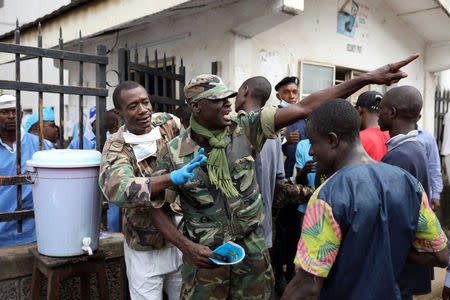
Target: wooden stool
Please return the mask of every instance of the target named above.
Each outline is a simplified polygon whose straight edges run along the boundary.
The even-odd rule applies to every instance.
[[[47,299],[58,300],[60,281],[71,277],[80,276],[80,281],[81,299],[90,299],[90,273],[96,273],[98,283],[100,299],[109,299],[109,292],[105,260],[105,252],[101,250],[96,250],[92,256],[85,255],[73,257],[51,257],[39,254],[37,248],[37,246],[29,250],[34,257],[34,263],[30,299],[39,299],[42,277],[43,274],[48,278],[47,293]]]

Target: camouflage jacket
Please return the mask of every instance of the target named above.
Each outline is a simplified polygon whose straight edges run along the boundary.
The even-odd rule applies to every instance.
[[[161,151],[167,147],[165,144],[179,134],[180,123],[178,118],[167,113],[152,113],[152,120],[153,126],[159,126],[162,139],[157,140],[158,151],[138,164],[132,148],[129,144],[125,143],[123,135],[125,127],[123,126],[107,140],[103,149],[102,158],[100,168],[99,185],[106,198],[118,206],[125,209],[125,217],[122,228],[126,241],[130,248],[141,251],[155,249],[170,246],[151,223],[149,216],[148,207],[164,207],[168,214],[172,214],[170,208],[164,204],[164,195],[151,199],[151,177],[154,172],[157,157]]]
[[[300,184],[296,184],[292,183],[289,179],[284,179],[283,184],[276,189],[273,201],[273,205],[272,207],[274,211],[273,217],[276,217],[278,210],[290,204],[307,204],[315,189],[314,187],[305,186]]]
[[[267,138],[277,138],[277,133],[274,129],[274,117],[276,110],[274,106],[259,111],[249,113],[239,112],[238,116],[233,118],[225,139],[227,145],[225,150],[227,155],[229,168],[233,183],[240,195],[228,198],[210,182],[205,164],[195,170],[194,177],[184,185],[171,187],[165,191],[165,199],[169,204],[179,198],[184,218],[184,234],[192,241],[214,248],[228,241],[242,239],[258,227],[264,217],[263,204],[254,173],[255,161]],[[197,153],[200,147],[191,137],[191,128],[188,128],[184,133],[170,142],[168,149],[162,151],[157,160],[157,170],[171,171],[180,168],[191,160]],[[209,154],[210,149],[206,148],[205,155]]]

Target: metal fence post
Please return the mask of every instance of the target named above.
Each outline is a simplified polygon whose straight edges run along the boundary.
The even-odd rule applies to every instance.
[[[105,143],[106,139],[106,97],[102,96],[96,96],[96,114],[97,112],[96,120],[97,120],[96,124],[96,128],[97,150],[101,152]],[[106,64],[96,64],[96,88],[106,88]],[[106,57],[106,46],[102,45],[97,45],[97,55]]]

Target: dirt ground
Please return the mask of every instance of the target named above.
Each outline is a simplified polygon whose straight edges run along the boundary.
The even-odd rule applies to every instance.
[[[432,291],[430,294],[422,296],[418,296],[414,297],[414,300],[435,300],[442,299],[441,294],[445,277],[446,273],[446,269],[439,268],[435,268],[434,270],[435,274],[435,280],[432,281]]]

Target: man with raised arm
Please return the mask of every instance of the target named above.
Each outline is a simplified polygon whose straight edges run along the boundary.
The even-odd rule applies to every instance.
[[[265,241],[259,226],[263,219],[263,206],[259,189],[254,176],[255,161],[267,138],[277,138],[279,129],[305,117],[316,107],[322,103],[337,97],[347,97],[367,84],[390,84],[408,76],[399,69],[419,56],[415,55],[403,61],[385,66],[342,84],[311,94],[300,102],[285,108],[267,107],[260,110],[247,113],[241,110],[237,117],[230,117],[231,107],[230,98],[236,96],[236,92],[228,89],[219,77],[212,75],[200,75],[191,80],[185,87],[185,94],[192,111],[189,128],[181,135],[169,142],[167,152],[161,153],[156,168],[168,171],[186,165],[203,146],[208,157],[208,163],[195,171],[195,180],[186,184],[166,189],[165,198],[166,202],[174,202],[179,195],[185,221],[184,228],[184,235],[180,233],[163,211],[155,208],[150,209],[152,220],[163,235],[183,252],[183,282],[181,299],[208,299],[212,297],[220,299],[269,299],[273,286],[273,276]],[[233,241],[244,248],[246,255],[242,262],[232,265],[218,266],[209,259],[213,255],[212,250],[229,241]]]

